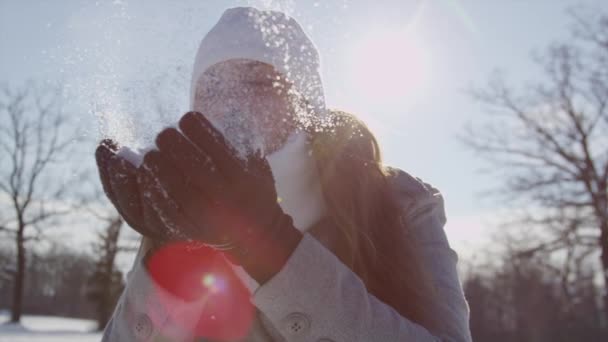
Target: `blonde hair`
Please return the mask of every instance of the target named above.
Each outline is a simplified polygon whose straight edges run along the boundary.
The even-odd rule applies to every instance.
[[[432,315],[432,309],[436,300],[429,276],[421,266],[416,244],[407,237],[407,227],[401,216],[401,210],[389,182],[392,172],[383,166],[380,148],[376,139],[366,125],[352,114],[337,110],[330,110],[330,124],[323,128],[311,131],[313,155],[316,159],[328,213],[326,218],[334,229],[335,236],[340,242],[334,253],[363,280],[369,292],[384,302],[390,305],[402,315],[430,329],[435,328],[437,323]]]

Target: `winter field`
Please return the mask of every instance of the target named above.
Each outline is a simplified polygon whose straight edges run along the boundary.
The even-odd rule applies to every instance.
[[[17,325],[5,323],[9,320],[9,313],[3,310],[0,314],[0,342],[77,342],[97,342],[101,340],[101,333],[97,332],[93,332],[95,327],[95,322],[90,320],[67,318],[52,316],[43,316],[23,315],[21,324]]]

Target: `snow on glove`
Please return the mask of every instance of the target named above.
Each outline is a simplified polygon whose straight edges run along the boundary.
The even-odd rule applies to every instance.
[[[266,159],[259,152],[240,160],[235,150],[202,114],[190,111],[182,117],[179,123],[180,131],[170,128],[163,131],[157,136],[156,143],[159,150],[146,153],[143,163],[137,170],[137,180],[142,191],[143,201],[154,208],[165,224],[155,227],[165,230],[154,234],[197,240],[224,251],[232,262],[242,266],[258,283],[263,284],[281,269],[302,238],[302,233],[293,226],[292,218],[283,212],[277,201],[277,195],[271,170]]]
[[[160,234],[165,230],[161,227],[163,224],[151,207],[142,202],[136,177],[137,169],[128,161],[117,154],[119,149],[118,144],[109,139],[104,139],[98,146],[95,153],[97,165],[104,192],[126,223],[142,235],[149,237],[156,241],[166,240],[168,237]]]

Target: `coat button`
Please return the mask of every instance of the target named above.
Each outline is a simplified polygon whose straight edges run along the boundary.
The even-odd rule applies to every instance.
[[[282,324],[286,331],[292,336],[301,336],[309,331],[311,325],[310,320],[307,315],[298,312],[294,312],[286,316],[283,320]]]
[[[136,319],[134,327],[133,327],[135,335],[138,340],[142,339],[147,339],[151,334],[153,330],[153,326],[151,321],[149,317],[145,314],[139,314]]]

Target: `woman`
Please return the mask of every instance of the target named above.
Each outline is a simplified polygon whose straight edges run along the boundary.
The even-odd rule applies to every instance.
[[[194,328],[202,318],[204,305],[179,296],[154,275],[153,260],[170,241],[194,240],[221,251],[250,292],[256,315],[241,341],[470,341],[468,309],[456,271],[457,256],[448,244],[443,228],[445,221],[442,197],[437,190],[400,170],[382,166],[379,145],[364,124],[345,112],[325,110],[317,51],[296,22],[282,13],[244,8],[228,9],[202,42],[196,58],[192,83],[191,103],[194,111],[183,116],[178,127],[164,130],[156,137],[157,150],[147,152],[141,166],[133,166],[123,159],[115,143],[105,140],[96,151],[100,174],[107,195],[130,226],[145,236],[124,293],[104,334],[104,340],[193,340],[202,334]],[[162,264],[167,268],[180,267],[179,261]],[[151,292],[165,299],[156,301]]]

